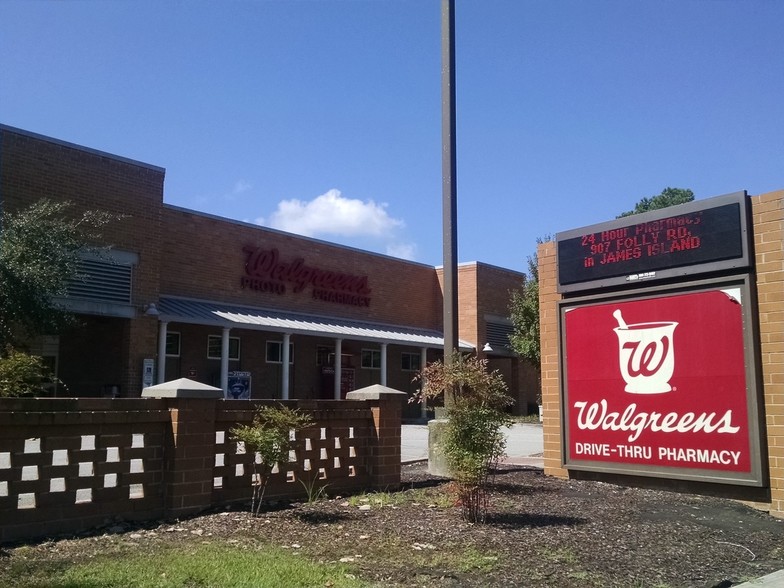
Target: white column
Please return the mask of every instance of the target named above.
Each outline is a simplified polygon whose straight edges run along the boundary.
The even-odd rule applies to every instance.
[[[229,348],[229,336],[230,328],[223,328],[222,332],[221,363],[221,373],[220,375],[221,387],[224,392],[224,395],[227,394],[228,388]]]
[[[387,385],[387,351],[388,343],[381,343],[381,363],[380,367],[381,373],[380,383],[383,387]]]
[[[427,364],[427,347],[422,347],[420,351],[420,369],[424,369]],[[427,415],[427,403],[425,397],[420,404],[421,408],[421,417],[426,419]],[[424,380],[421,383],[422,387],[424,384]]]
[[[284,333],[282,347],[282,374],[281,393],[281,397],[284,401],[289,399],[289,383],[290,361],[290,333]]]
[[[335,339],[335,358],[334,367],[335,371],[334,392],[334,399],[339,400],[341,399],[341,387],[342,365],[342,339]]]
[[[161,321],[159,324],[158,357],[158,362],[157,383],[159,384],[165,381],[166,346],[167,332],[167,327],[168,323]]]

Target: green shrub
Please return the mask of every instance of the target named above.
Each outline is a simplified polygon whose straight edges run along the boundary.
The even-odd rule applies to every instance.
[[[49,394],[47,387],[55,382],[59,383],[40,357],[16,350],[8,346],[4,354],[0,354],[0,397],[40,396]]]
[[[423,383],[417,398],[435,398],[449,393],[451,400],[446,405],[447,422],[445,426],[443,450],[450,473],[455,480],[464,518],[471,522],[483,522],[486,514],[488,477],[505,453],[505,440],[501,428],[512,424],[512,418],[503,410],[514,401],[507,393],[506,385],[499,371],[488,372],[487,361],[475,357],[454,354],[448,362],[440,361],[432,363],[425,367],[416,378]]]
[[[237,425],[230,430],[230,439],[243,444],[247,453],[254,455],[252,463],[252,484],[253,490],[251,511],[254,516],[258,516],[266,487],[275,464],[287,463],[291,442],[291,433],[313,426],[314,423],[310,415],[306,415],[295,409],[291,409],[282,405],[274,407],[264,406],[257,410],[251,425]]]

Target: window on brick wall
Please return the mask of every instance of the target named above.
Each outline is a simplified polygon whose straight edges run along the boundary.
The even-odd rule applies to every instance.
[[[421,369],[421,355],[418,353],[413,353],[403,352],[401,356],[401,367],[402,371],[416,372]]]
[[[381,351],[372,349],[361,349],[361,367],[367,369],[381,369]]]
[[[167,357],[179,357],[181,350],[181,337],[179,332],[167,332],[166,335],[166,353],[165,351]]]
[[[207,352],[208,359],[221,359],[222,341],[222,337],[217,335],[208,335]],[[229,360],[234,361],[238,361],[240,358],[240,339],[236,337],[229,337]]]
[[[282,349],[283,351],[283,343],[280,341],[266,341],[266,363],[282,363],[283,359]],[[294,362],[294,357],[293,344],[289,343],[289,363],[291,366]]]

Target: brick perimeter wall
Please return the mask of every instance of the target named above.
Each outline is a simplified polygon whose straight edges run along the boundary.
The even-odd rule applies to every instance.
[[[250,423],[256,408],[273,404],[267,401],[235,401],[183,398],[159,399],[0,399],[0,544],[91,529],[121,521],[185,517],[219,505],[250,501],[253,453],[238,450],[229,433],[233,425]],[[264,498],[301,498],[307,495],[303,481],[326,486],[327,492],[345,493],[396,488],[400,483],[401,461],[400,432],[401,401],[398,392],[360,400],[285,402],[313,416],[315,426],[297,433],[292,445],[293,457],[271,476]]]

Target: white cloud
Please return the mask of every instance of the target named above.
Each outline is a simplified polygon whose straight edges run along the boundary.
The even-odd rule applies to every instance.
[[[402,220],[393,218],[387,213],[387,203],[379,204],[371,200],[367,201],[345,198],[338,189],[332,189],[310,201],[294,199],[281,201],[276,210],[267,220],[267,225],[274,228],[310,237],[327,236],[343,236],[356,237],[360,236],[381,237],[391,236],[395,231],[403,228],[405,224]],[[263,218],[256,221],[262,223]]]
[[[236,195],[241,194],[248,191],[252,188],[252,184],[246,180],[240,179],[235,183],[232,194]]]
[[[391,243],[387,245],[387,255],[412,261],[416,259],[416,245],[413,243]]]

